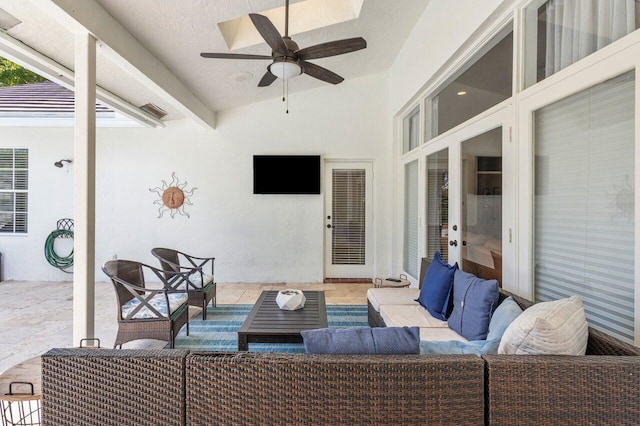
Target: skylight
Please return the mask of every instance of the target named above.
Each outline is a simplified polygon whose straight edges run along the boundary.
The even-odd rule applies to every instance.
[[[290,5],[289,36],[359,18],[364,0],[305,0]],[[256,30],[248,16],[244,16],[236,19],[218,23],[221,32],[228,47],[231,51],[246,47],[264,43],[263,39]],[[284,36],[285,6],[277,8],[259,12],[270,19],[282,35]]]

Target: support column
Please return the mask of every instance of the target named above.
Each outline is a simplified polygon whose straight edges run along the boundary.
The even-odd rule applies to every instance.
[[[73,346],[79,345],[80,339],[94,337],[95,307],[95,152],[96,139],[95,118],[96,86],[96,41],[89,33],[75,33],[75,121],[74,144],[74,268],[73,285]]]

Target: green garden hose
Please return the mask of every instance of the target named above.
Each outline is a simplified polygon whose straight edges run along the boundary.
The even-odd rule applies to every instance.
[[[66,238],[73,238],[73,231],[65,229],[59,229],[50,233],[45,242],[44,251],[48,263],[66,273],[72,273],[72,272],[65,270],[73,266],[73,248],[67,256],[60,256],[55,252],[54,247],[55,239],[59,237]]]

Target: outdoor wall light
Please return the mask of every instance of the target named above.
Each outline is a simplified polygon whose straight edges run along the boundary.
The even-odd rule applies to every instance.
[[[68,159],[62,159],[62,160],[55,162],[54,165],[55,166],[59,168],[62,168],[64,164],[63,164],[64,162],[68,163],[72,163],[72,160]]]

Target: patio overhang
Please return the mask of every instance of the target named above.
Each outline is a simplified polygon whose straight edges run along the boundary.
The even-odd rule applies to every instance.
[[[99,4],[93,0],[84,0],[80,2],[61,0],[30,0],[31,4],[40,10],[71,34],[88,33],[97,40],[97,48],[100,55],[115,65],[146,88],[159,96],[165,102],[180,113],[207,128],[215,129],[215,113],[205,105],[158,59],[137,40]],[[27,67],[68,88],[72,88],[74,78],[73,71],[36,51],[37,46],[29,47],[6,34],[0,40],[0,49],[6,52],[8,59]],[[96,96],[100,102],[146,125],[161,126],[161,121],[104,88],[98,87]]]

